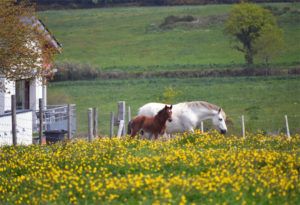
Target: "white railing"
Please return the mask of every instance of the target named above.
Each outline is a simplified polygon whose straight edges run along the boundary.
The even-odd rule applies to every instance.
[[[71,108],[69,113],[68,109],[68,105],[49,105],[44,108],[43,113],[43,130],[45,131],[58,130],[63,130],[67,131],[68,129],[68,123],[69,118],[71,121],[70,123],[71,125],[71,132],[74,134],[76,131],[76,106],[74,105],[70,105]],[[37,111],[36,114],[37,117],[36,122],[36,131],[38,131],[39,127],[39,111]],[[69,117],[70,114],[70,118]]]

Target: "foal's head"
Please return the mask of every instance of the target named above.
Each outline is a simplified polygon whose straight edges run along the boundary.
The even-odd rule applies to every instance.
[[[170,107],[166,105],[165,106],[162,110],[160,110],[156,116],[162,119],[163,120],[168,120],[170,123],[172,120],[172,104]]]

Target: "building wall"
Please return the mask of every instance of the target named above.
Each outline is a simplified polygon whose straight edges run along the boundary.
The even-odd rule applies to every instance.
[[[30,92],[29,101],[29,108],[32,112],[30,113],[32,114],[31,119],[32,127],[35,131],[37,129],[36,122],[37,118],[36,116],[36,112],[39,108],[39,99],[42,98],[44,99],[44,104],[46,107],[46,98],[43,98],[43,96],[46,96],[46,85],[43,85],[40,79],[35,79],[30,82],[30,89],[29,94]],[[6,92],[0,92],[0,115],[4,115],[5,111],[10,111],[11,109],[11,95],[15,95],[15,82],[11,82],[7,80],[4,78],[0,78],[4,83],[5,81],[6,88]],[[0,128],[0,133],[1,131],[1,126]]]
[[[5,94],[4,91],[0,90],[0,115],[4,113],[4,101],[5,103],[4,98]],[[2,89],[5,81],[4,78],[0,78],[0,86],[1,84],[0,89]]]
[[[16,126],[17,134],[17,144],[28,145],[32,144],[32,112],[30,111],[26,111],[28,112],[17,113],[16,119],[17,123],[17,128]],[[12,122],[11,115],[7,114],[3,116],[0,116],[0,146],[5,145],[12,145]]]
[[[7,111],[11,110],[11,95],[14,95],[15,93],[15,83],[7,80],[4,78],[0,78],[1,82],[5,84],[5,88],[6,88],[5,92],[0,92],[0,115]]]
[[[39,98],[45,99],[44,100],[44,104],[46,107],[46,86],[42,84],[41,80],[39,79],[35,79],[31,81],[30,86],[30,100],[29,98],[30,104],[30,109],[33,110],[38,110],[39,108]],[[6,92],[0,92],[0,115],[7,111],[11,110],[11,95],[15,95],[15,82],[13,82],[9,81],[4,78],[0,78],[1,82],[5,83],[6,88]]]
[[[44,109],[47,104],[46,99],[44,95],[46,89],[46,85],[43,85],[41,79],[35,79],[34,81],[33,79],[30,85],[30,109],[34,111],[37,111],[39,110],[39,99],[41,98],[43,99]],[[36,112],[33,112],[33,130],[37,130],[37,117],[35,113]]]
[[[38,110],[39,108],[39,99],[42,98],[44,102],[43,101],[45,107],[46,105],[46,99],[44,95],[42,94],[47,91],[42,91],[46,89],[46,86],[42,84],[42,83],[41,79],[35,79],[34,81],[33,79],[30,85],[30,109],[34,110]]]

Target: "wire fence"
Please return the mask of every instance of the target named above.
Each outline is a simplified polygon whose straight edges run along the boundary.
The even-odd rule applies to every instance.
[[[16,114],[16,123],[13,122],[13,112],[8,111],[0,116],[0,145],[16,143],[14,143],[13,136],[17,135],[16,136],[17,140],[17,144],[32,144],[33,140],[33,134],[39,132],[40,119],[40,111],[36,110],[19,110]],[[55,130],[66,131],[70,131],[71,135],[76,133],[76,105],[56,105],[54,106],[47,106],[43,107],[42,112],[43,120],[42,133],[45,131],[51,131]],[[17,132],[14,132],[14,127]]]
[[[73,104],[69,106],[71,109],[69,113],[68,109],[68,105],[51,105],[45,106],[44,110],[43,111],[43,129],[44,131],[57,130],[63,130],[67,131],[68,127],[68,120],[71,119],[71,130],[72,134],[75,134],[76,132],[77,127],[76,122],[76,105]],[[39,124],[40,120],[39,119],[40,117],[39,110],[35,111],[37,117],[36,120],[36,127],[35,131],[39,133]]]
[[[300,113],[293,114],[281,113],[274,113],[271,115],[258,115],[238,113],[225,113],[228,115],[226,123],[228,130],[227,135],[233,135],[242,136],[243,134],[242,116],[244,116],[244,122],[245,132],[254,133],[263,133],[269,135],[277,135],[283,133],[283,134],[287,133],[287,128],[286,124],[285,115],[287,115],[290,134],[294,135],[295,134],[300,133]],[[111,111],[107,110],[100,110],[98,116],[99,125],[98,130],[101,136],[109,136],[110,134],[111,112],[114,112],[114,115],[117,115],[118,111],[117,109]],[[81,127],[79,132],[76,134],[79,136],[86,136],[88,128],[87,117],[85,118],[78,118],[78,127]],[[208,131],[216,128],[212,124],[211,120],[204,120],[203,125],[204,131]],[[125,120],[125,126],[127,126],[128,120],[128,106],[127,108]],[[113,127],[114,133],[117,133],[118,129],[118,126]],[[196,127],[196,129],[201,129],[201,124],[199,123]],[[132,112],[134,113],[129,117],[134,117],[136,112]],[[87,112],[87,110],[83,112]]]
[[[32,144],[32,132],[33,134],[32,125],[32,111],[21,111],[23,112],[18,112],[16,115],[16,125],[17,143],[20,144],[26,144],[24,145]],[[13,136],[12,129],[12,117],[11,113],[7,113],[7,114],[0,116],[0,145],[11,144],[13,143],[13,139],[12,134]]]
[[[243,135],[243,125],[242,116],[244,116],[244,124],[245,132],[257,133],[258,132],[270,135],[276,135],[287,132],[287,128],[285,118],[285,113],[277,113],[271,116],[263,116],[263,118],[258,116],[252,116],[240,114],[230,115],[226,123],[228,130],[228,134],[238,135],[239,136]],[[300,133],[300,115],[287,115],[289,128],[291,134]],[[208,120],[204,122],[204,130],[207,131],[214,128],[211,122]]]
[[[287,122],[285,118],[286,113],[274,113],[270,116],[262,115],[251,115],[236,113],[227,113],[228,117],[226,123],[228,130],[227,135],[232,135],[243,136],[243,125],[246,132],[254,133],[258,132],[270,135],[277,135],[281,133],[287,134],[288,129],[291,135],[293,135],[300,132],[300,114],[294,113],[287,115],[288,123],[288,127],[287,126]],[[52,130],[67,130],[68,124],[68,119],[72,118],[71,126],[72,134],[76,136],[88,136],[88,119],[80,118],[77,117],[75,105],[71,105],[71,113],[68,112],[68,105],[50,105],[45,107],[43,114],[44,121],[43,122],[43,131]],[[97,118],[98,123],[97,132],[101,136],[111,136],[111,129],[115,136],[118,131],[118,121],[119,109],[111,110],[101,110],[100,108]],[[21,135],[28,139],[30,135],[32,138],[32,133],[39,131],[39,114],[38,110],[34,110],[32,116],[36,129],[33,129],[28,126],[28,117],[23,117],[20,115],[17,119],[16,131],[19,136]],[[6,119],[8,116],[10,120],[3,120],[4,116],[0,117],[0,140],[7,142],[10,142],[11,131],[11,117],[6,115]],[[129,106],[127,106],[125,111],[124,120],[124,126],[127,126],[129,119],[135,116],[135,113],[128,112]],[[205,132],[215,128],[210,120],[203,121],[203,128]],[[115,117],[114,122],[115,126],[111,127],[111,113],[113,112]],[[79,123],[84,124],[83,128],[77,133],[77,127]],[[201,129],[201,124],[199,123],[195,129]],[[242,120],[242,116],[244,116],[244,121]],[[29,135],[28,132],[32,132]]]

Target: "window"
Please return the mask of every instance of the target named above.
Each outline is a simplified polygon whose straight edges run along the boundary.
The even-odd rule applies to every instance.
[[[29,105],[30,87],[30,81],[28,80],[18,80],[20,81],[16,81],[16,108],[19,109],[29,109]]]

